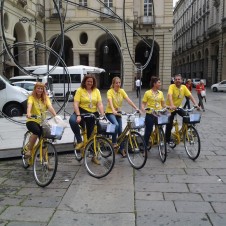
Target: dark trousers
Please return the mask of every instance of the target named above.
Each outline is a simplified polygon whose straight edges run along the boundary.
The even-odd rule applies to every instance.
[[[187,106],[189,110],[190,108],[190,98],[186,97],[185,96],[186,100],[186,101],[183,108],[185,109]]]
[[[186,115],[186,112],[182,109],[178,110],[176,110],[172,112],[169,118],[169,122],[166,126],[165,136],[167,144],[168,142],[169,144],[171,137],[171,132],[173,125],[173,121],[176,114],[178,114],[182,117]]]
[[[141,87],[140,86],[136,86],[137,99],[140,95],[140,89]]]

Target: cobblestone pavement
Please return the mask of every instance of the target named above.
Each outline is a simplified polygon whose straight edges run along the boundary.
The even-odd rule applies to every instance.
[[[163,165],[158,156],[157,149],[153,148],[148,154],[148,160],[144,168],[140,170],[133,170],[126,159],[117,156],[115,166],[112,171],[106,178],[96,179],[88,175],[83,164],[76,161],[72,152],[59,155],[59,162],[57,174],[52,183],[47,188],[41,188],[36,185],[33,178],[32,169],[23,169],[20,159],[8,159],[0,161],[0,226],[54,226],[93,225],[116,226],[156,226],[165,225],[180,226],[203,225],[226,226],[226,220],[226,122],[225,112],[226,108],[226,93],[212,93],[209,89],[207,93],[206,112],[202,113],[201,123],[197,127],[202,143],[201,154],[196,161],[190,160],[186,154],[182,144],[169,153],[166,161]],[[134,94],[130,93],[131,97],[137,104],[138,100]]]

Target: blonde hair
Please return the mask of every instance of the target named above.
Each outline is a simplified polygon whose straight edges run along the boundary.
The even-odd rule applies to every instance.
[[[38,97],[36,92],[36,88],[38,87],[42,87],[43,89],[43,91],[41,95],[41,99],[45,105],[47,101],[47,96],[46,87],[44,83],[38,82],[37,82],[34,87],[33,91],[31,95],[36,99],[38,99]]]
[[[110,88],[114,88],[114,85],[118,79],[121,83],[121,79],[119,77],[115,77],[112,79],[112,83],[110,87]]]

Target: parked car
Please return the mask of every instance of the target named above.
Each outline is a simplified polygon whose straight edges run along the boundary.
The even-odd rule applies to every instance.
[[[195,86],[200,83],[200,80],[203,80],[204,82],[205,87],[206,85],[206,79],[197,78],[193,78],[192,80],[191,78],[193,87],[197,87]]]
[[[212,85],[211,88],[212,91],[215,92],[222,91],[226,91],[226,80],[224,80],[220,82]]]
[[[26,113],[27,105],[27,99],[29,94],[28,91],[20,87],[18,87],[11,85],[9,81],[5,76],[1,75],[0,76],[0,111],[1,111],[5,114],[10,117],[19,116],[21,116]]]
[[[31,94],[33,90],[36,83],[37,82],[31,81],[19,81],[17,82],[13,82],[11,83],[12,85],[20,87],[26,89],[29,93],[30,94]],[[47,94],[52,101],[53,98],[53,94],[48,88],[47,90]]]

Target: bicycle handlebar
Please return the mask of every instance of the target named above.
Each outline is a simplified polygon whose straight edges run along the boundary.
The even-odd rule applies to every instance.
[[[170,107],[165,107],[165,108],[158,110],[151,108],[145,108],[145,111],[149,111],[150,110],[154,113],[158,114],[159,113],[165,113],[169,108]]]
[[[141,111],[137,110],[132,113],[127,113],[124,111],[117,111],[117,113],[121,115],[125,115],[129,117],[136,115],[137,113],[141,113],[139,112]]]
[[[107,120],[106,116],[104,115],[105,116],[101,116],[97,117],[94,113],[81,113],[81,115],[80,113],[81,117],[88,118],[88,117],[92,117],[96,120],[103,120],[103,119]]]

